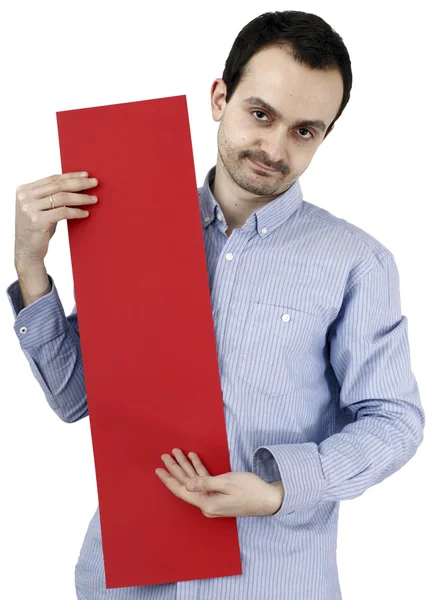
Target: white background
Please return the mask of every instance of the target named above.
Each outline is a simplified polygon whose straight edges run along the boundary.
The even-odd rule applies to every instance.
[[[55,111],[187,94],[198,187],[216,159],[217,125],[210,116],[210,90],[213,80],[222,75],[225,60],[236,35],[249,20],[266,11],[293,9],[319,14],[342,36],[351,56],[354,80],[350,102],[300,180],[305,199],[363,228],[387,246],[395,256],[401,276],[402,312],[408,317],[412,367],[417,378],[427,418],[424,441],[414,457],[404,468],[354,500],[341,502],[337,561],[344,600],[433,600],[434,477],[433,396],[433,314],[434,200],[433,185],[434,35],[429,2],[289,2],[273,1],[228,2],[113,2],[11,2],[1,18],[1,235],[1,285],[4,289],[16,279],[13,260],[15,192],[17,186],[61,171]],[[1,385],[0,597],[9,599],[75,600],[73,572],[88,523],[97,505],[96,483],[88,417],[72,425],[63,423],[52,411],[31,372],[13,329],[13,314],[5,293],[0,297]],[[74,306],[73,287],[66,222],[62,220],[52,240],[46,262],[68,315]]]

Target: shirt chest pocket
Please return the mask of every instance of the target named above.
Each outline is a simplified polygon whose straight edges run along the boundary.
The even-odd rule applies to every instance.
[[[252,302],[248,307],[240,341],[239,352],[236,371],[236,376],[260,392],[272,396],[283,395],[300,386],[307,367],[307,359],[309,355],[311,340],[316,327],[317,319],[315,315],[292,307]]]

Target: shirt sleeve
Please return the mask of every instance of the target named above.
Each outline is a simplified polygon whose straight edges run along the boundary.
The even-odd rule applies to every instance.
[[[340,386],[340,409],[351,412],[353,420],[339,432],[317,444],[312,442],[294,444],[261,446],[254,451],[252,471],[269,482],[282,480],[284,491],[283,503],[275,517],[307,509],[322,501],[340,501],[354,498],[395,472],[411,459],[423,439],[425,415],[420,399],[418,385],[411,369],[407,317],[401,314],[399,275],[394,257],[387,255],[377,261],[370,271],[355,282],[345,295],[342,307],[329,332],[330,362]]]
[[[6,291],[15,318],[14,329],[22,350],[30,366],[32,372],[42,389],[49,405],[62,421],[74,422],[88,415],[88,410],[77,318],[76,305],[70,315],[66,316],[53,279],[48,275],[52,290],[25,308],[24,306],[18,279],[12,283]]]

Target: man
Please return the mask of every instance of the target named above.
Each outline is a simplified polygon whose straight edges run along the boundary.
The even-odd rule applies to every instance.
[[[217,163],[207,174],[199,195],[232,472],[210,476],[193,448],[188,458],[178,449],[169,449],[156,473],[169,492],[195,505],[208,517],[236,516],[242,557],[243,575],[170,584],[106,590],[98,507],[90,523],[75,571],[77,596],[81,600],[116,599],[241,600],[337,600],[341,598],[335,555],[339,501],[358,496],[402,467],[414,454],[422,441],[425,417],[410,362],[406,317],[401,314],[398,270],[391,252],[365,231],[304,200],[298,180],[348,102],[352,80],[349,55],[339,35],[318,16],[296,11],[263,14],[241,30],[227,59],[223,78],[214,80],[211,91],[212,116],[219,123]],[[80,174],[63,174],[18,187],[17,194],[17,239],[15,264],[19,278],[7,289],[15,317],[15,330],[32,369],[54,411],[66,422],[74,422],[88,415],[76,312],[66,317],[52,279],[45,270],[44,259],[57,222],[63,218],[86,218],[81,206],[96,201],[86,192],[98,182]]]

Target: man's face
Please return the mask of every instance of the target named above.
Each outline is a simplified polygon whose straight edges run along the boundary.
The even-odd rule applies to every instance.
[[[324,137],[326,129],[334,119],[341,104],[343,89],[341,74],[338,70],[328,71],[314,70],[296,63],[286,50],[279,46],[262,50],[252,57],[247,66],[249,72],[236,88],[228,104],[225,101],[226,86],[222,79],[215,80],[212,87],[212,111],[214,120],[220,122],[218,133],[218,158],[233,181],[241,188],[254,195],[264,197],[277,196],[289,188],[305,171]],[[320,124],[314,125],[297,123],[305,120],[324,121],[325,129]],[[251,161],[258,162],[275,170],[264,170]],[[273,114],[261,101],[265,102],[279,114]]]

